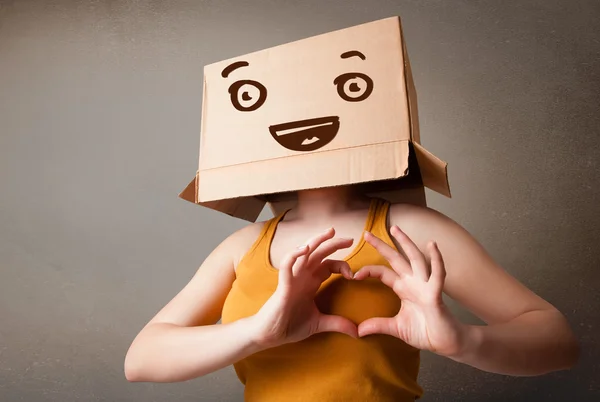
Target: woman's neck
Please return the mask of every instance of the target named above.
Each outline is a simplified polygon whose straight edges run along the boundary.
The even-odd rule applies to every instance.
[[[293,209],[294,218],[307,221],[319,221],[357,209],[362,209],[369,206],[369,198],[359,193],[351,186],[332,187],[297,191],[297,204]]]

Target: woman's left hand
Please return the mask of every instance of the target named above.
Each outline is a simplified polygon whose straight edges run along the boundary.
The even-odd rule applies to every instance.
[[[427,250],[430,262],[409,237],[395,225],[390,231],[406,255],[407,259],[396,250],[372,234],[367,232],[364,237],[390,264],[393,269],[383,266],[365,266],[354,275],[354,280],[361,280],[370,277],[379,279],[396,293],[403,303],[396,317],[387,318],[379,317],[367,319],[358,326],[359,337],[377,333],[395,336],[415,348],[426,350],[448,357],[456,356],[462,352],[467,336],[467,327],[459,322],[451,313],[444,303],[442,297],[442,292],[446,274],[442,256],[435,242],[429,243]]]

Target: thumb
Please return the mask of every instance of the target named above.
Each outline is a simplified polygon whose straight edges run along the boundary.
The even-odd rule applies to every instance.
[[[330,332],[337,332],[346,334],[354,338],[358,338],[357,326],[351,321],[347,318],[335,315],[320,314],[318,321],[317,326],[315,333]]]
[[[358,327],[358,333],[359,337],[362,337],[373,334],[384,334],[393,336],[398,338],[398,332],[396,322],[394,318],[390,318],[375,317],[366,320],[360,323]]]

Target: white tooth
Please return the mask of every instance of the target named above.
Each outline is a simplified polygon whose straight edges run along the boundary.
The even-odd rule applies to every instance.
[[[302,145],[309,145],[314,143],[320,140],[319,139],[318,137],[312,137],[309,139],[305,139],[302,143]]]
[[[318,127],[324,126],[333,124],[331,122],[327,122],[325,123],[308,126],[306,126],[295,128],[277,131],[276,134],[280,136],[282,135],[293,134],[293,133],[313,128]]]

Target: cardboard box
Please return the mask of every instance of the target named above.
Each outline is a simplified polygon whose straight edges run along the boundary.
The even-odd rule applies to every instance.
[[[267,202],[276,213],[293,201],[293,195],[296,190],[346,185],[359,185],[366,193],[396,202],[425,203],[423,185],[450,198],[446,164],[420,145],[416,94],[399,17],[393,17],[323,34],[208,65],[204,69],[203,102],[199,164],[196,176],[179,196],[184,199],[248,221],[255,221]]]

